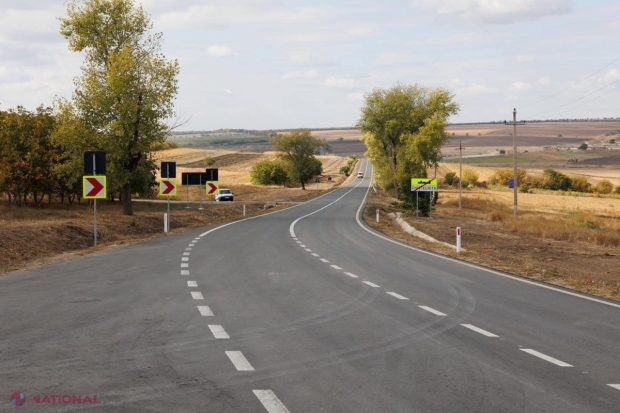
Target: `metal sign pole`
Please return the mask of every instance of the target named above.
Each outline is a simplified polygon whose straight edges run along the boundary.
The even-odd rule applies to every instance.
[[[191,208],[189,206],[189,177],[188,176],[188,181],[186,183],[188,184],[187,187],[187,204],[186,209],[187,209]]]
[[[203,198],[202,191],[207,189],[202,187],[202,176],[201,174],[199,178],[200,186],[200,206],[199,210],[203,210]]]
[[[168,213],[167,218],[168,228],[168,232],[170,232],[171,228],[170,223],[171,225],[170,208],[170,196],[168,196],[167,203],[167,211]],[[169,162],[167,165],[167,176],[168,180],[170,178],[169,167]]]
[[[418,217],[419,205],[419,191],[416,191],[416,217]]]
[[[94,202],[94,245],[96,248],[97,244],[97,199],[95,199]],[[96,157],[94,153],[93,156],[93,175],[96,176]]]
[[[429,219],[432,218],[432,200],[434,193],[435,192],[429,192]]]
[[[211,195],[211,216],[212,220],[214,216],[214,197],[215,196]]]

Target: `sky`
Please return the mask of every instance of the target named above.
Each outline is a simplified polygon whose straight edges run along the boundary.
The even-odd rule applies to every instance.
[[[516,107],[518,120],[620,117],[620,2],[611,0],[318,0],[314,1],[282,0],[136,0],[150,15],[156,31],[164,33],[163,53],[180,64],[179,91],[175,104],[178,117],[188,122],[179,130],[209,130],[221,128],[274,129],[305,127],[314,128],[353,126],[359,118],[364,94],[377,87],[388,88],[398,82],[451,89],[462,109],[450,122],[480,122],[510,119]],[[73,79],[79,75],[84,55],[68,51],[67,42],[59,33],[59,19],[66,11],[62,0],[0,0],[0,109],[6,110],[21,105],[29,109],[51,104],[55,97],[71,98],[74,88]]]

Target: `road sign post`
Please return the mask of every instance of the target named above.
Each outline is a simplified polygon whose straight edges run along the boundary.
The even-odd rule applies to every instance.
[[[425,178],[411,178],[411,191],[416,193],[416,216],[418,216],[419,204],[419,192],[426,192],[431,193],[437,192],[438,185],[437,183],[437,179]],[[432,206],[430,198],[429,199],[429,217],[430,219]]]
[[[206,185],[206,193],[211,196],[211,218],[213,218],[214,214],[213,208],[214,209],[213,203],[214,205],[214,199],[219,189],[219,186],[217,181],[208,181]]]
[[[167,232],[169,232],[171,228],[170,196],[176,196],[177,189],[176,186],[176,162],[161,162],[161,170],[160,191],[160,195],[166,196],[168,197],[167,204]]]
[[[97,199],[107,199],[106,175],[106,156],[105,152],[98,151],[96,152],[84,152],[84,159],[83,193],[83,199],[93,199],[94,223],[94,241],[93,245],[97,247]],[[98,171],[101,175],[97,175]]]

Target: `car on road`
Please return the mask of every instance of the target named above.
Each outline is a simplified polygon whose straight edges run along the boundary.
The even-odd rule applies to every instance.
[[[215,197],[215,201],[232,201],[234,200],[234,196],[231,190],[229,189],[220,189],[218,194]]]
[[[364,176],[365,175],[361,172],[359,172],[358,171],[357,178],[363,178]]]

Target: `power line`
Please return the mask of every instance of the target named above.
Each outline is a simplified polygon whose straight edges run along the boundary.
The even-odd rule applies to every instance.
[[[527,106],[531,106],[536,105],[542,102],[558,95],[564,92],[569,90],[578,85],[589,79],[614,63],[619,60],[620,60],[620,56],[618,57],[608,64],[599,69],[598,70],[587,77],[578,82],[577,82],[570,86],[552,95],[546,97],[539,101],[534,103],[534,104]]]
[[[585,105],[586,104],[598,99],[619,88],[620,88],[620,84],[612,89],[596,97],[595,98],[581,104],[565,111],[560,112],[557,114],[562,114],[580,107]]]

